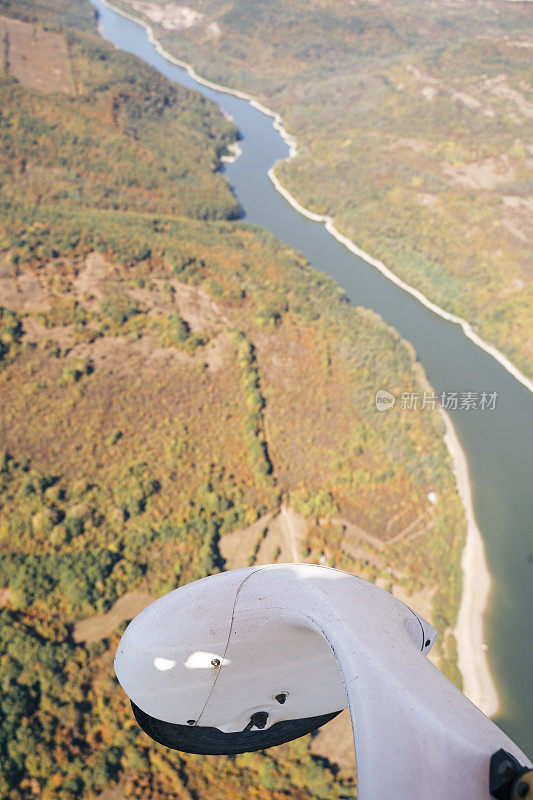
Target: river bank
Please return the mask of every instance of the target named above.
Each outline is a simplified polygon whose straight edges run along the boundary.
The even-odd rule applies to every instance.
[[[463,584],[460,606],[455,631],[458,655],[458,666],[462,676],[464,694],[488,716],[494,716],[498,713],[500,702],[489,664],[484,639],[483,620],[490,592],[491,579],[486,560],[483,539],[475,518],[472,500],[472,494],[467,461],[451,419],[446,412],[441,411],[446,429],[445,443],[452,458],[457,487],[465,513],[467,525],[467,535],[461,561]]]

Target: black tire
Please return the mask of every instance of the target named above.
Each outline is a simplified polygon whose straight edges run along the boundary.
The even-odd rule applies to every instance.
[[[320,727],[338,715],[340,711],[313,717],[283,721],[276,723],[266,730],[252,730],[233,733],[225,733],[216,728],[170,723],[155,718],[144,712],[132,702],[133,713],[139,725],[145,733],[157,742],[167,747],[183,752],[208,755],[236,754],[260,750],[275,746],[300,737]]]

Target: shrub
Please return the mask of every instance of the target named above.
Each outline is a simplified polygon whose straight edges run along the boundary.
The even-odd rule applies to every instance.
[[[83,376],[91,374],[94,370],[94,366],[92,361],[89,357],[84,359],[79,359],[68,364],[64,368],[59,381],[59,386],[66,386],[78,382]]]
[[[99,308],[100,314],[116,325],[121,325],[128,321],[132,316],[140,313],[140,309],[136,300],[126,293],[117,290],[103,298],[100,303]]]

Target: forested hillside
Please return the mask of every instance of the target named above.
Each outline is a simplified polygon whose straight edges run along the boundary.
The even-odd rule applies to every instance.
[[[271,516],[289,511],[300,522],[297,557],[349,569],[407,597],[424,597],[442,635],[437,655],[443,668],[456,680],[453,627],[460,590],[459,555],[465,526],[437,411],[380,413],[375,411],[375,392],[422,390],[424,380],[407,345],[373,313],[349,307],[336,284],[311,270],[301,256],[257,228],[235,221],[238,206],[216,168],[236,130],[212,105],[102,42],[96,34],[62,27],[58,3],[1,4],[9,16],[1,17],[6,56],[0,84],[0,398],[0,795],[11,800],[117,798],[337,798],[353,796],[353,780],[339,777],[325,759],[310,754],[310,737],[263,753],[227,758],[184,756],[154,744],[138,728],[112,670],[113,653],[127,620],[152,597],[225,567],[226,540],[249,564],[257,563]],[[92,24],[87,5],[79,5],[87,28]]]
[[[493,0],[464,3],[416,0],[345,3],[340,0],[301,2],[235,0],[230,5],[207,0],[192,0],[187,16],[179,4],[157,0],[118,0],[117,4],[150,22],[158,38],[171,53],[192,63],[201,75],[254,94],[284,117],[288,130],[298,137],[299,158],[277,168],[278,177],[303,205],[318,213],[331,215],[344,234],[442,307],[469,320],[482,337],[497,346],[528,374],[533,374],[533,225],[531,121],[533,117],[532,22],[530,3]]]

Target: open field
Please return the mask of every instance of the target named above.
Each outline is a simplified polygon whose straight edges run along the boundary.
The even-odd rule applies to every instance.
[[[43,30],[37,25],[32,26],[17,20],[1,17],[0,22],[0,32],[3,36],[4,48],[4,70],[25,86],[48,93],[58,91],[69,94],[73,92],[72,80],[69,71],[69,65],[64,36],[60,34]]]
[[[116,627],[125,621],[129,621],[134,617],[154,599],[150,595],[139,592],[125,592],[108,612],[78,622],[74,627],[74,641],[92,643],[108,637]]]

